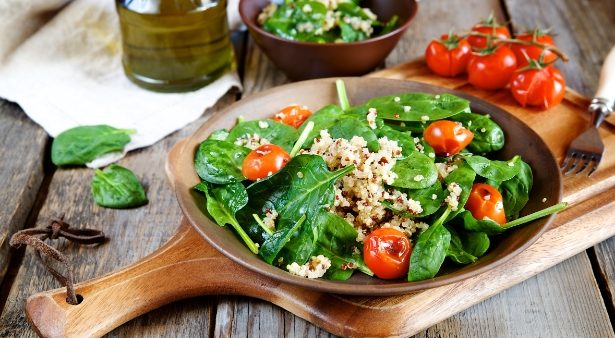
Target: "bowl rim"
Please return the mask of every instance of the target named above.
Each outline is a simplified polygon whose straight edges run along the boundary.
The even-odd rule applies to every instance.
[[[203,238],[217,250],[236,263],[255,272],[266,276],[284,284],[299,286],[310,290],[330,293],[365,296],[393,296],[433,288],[458,282],[474,277],[502,265],[528,248],[544,234],[555,219],[556,213],[533,222],[543,222],[540,228],[531,236],[516,248],[494,260],[474,269],[457,274],[446,274],[425,280],[412,282],[395,280],[392,284],[362,284],[316,279],[309,279],[292,275],[282,269],[268,264],[263,261],[259,266],[255,266],[242,259],[241,255],[224,245],[209,237],[206,226],[218,226],[197,208],[198,214],[194,211],[195,202],[188,199],[190,193],[181,189],[188,187],[182,184],[175,184],[175,191],[183,213],[190,223]],[[504,113],[518,123],[523,124],[529,135],[541,142],[534,147],[546,149],[545,159],[555,168],[560,168],[553,153],[546,145],[540,136],[523,121],[511,113],[483,99],[461,91],[415,81],[379,78],[369,78],[369,81],[400,82],[413,82],[423,86],[436,88],[445,92],[476,101],[488,108],[498,111],[496,114]],[[226,113],[235,109],[239,104],[243,105],[248,104],[246,100],[254,99],[269,95],[283,87],[296,86],[312,82],[334,83],[337,78],[325,78],[292,83],[272,88],[252,95],[229,106],[207,121],[207,126],[215,126],[223,120]],[[180,159],[193,159],[195,142],[199,143],[203,139],[197,140],[201,130],[211,128],[203,125],[187,138],[181,149],[182,155]],[[555,200],[548,199],[554,204],[560,202],[563,196],[563,179],[560,171],[556,169],[558,185],[555,190]],[[341,79],[346,82],[356,79],[367,79],[363,77],[346,77]],[[198,220],[204,218],[208,224],[203,224]],[[176,163],[181,166],[186,164]]]
[[[324,48],[332,46],[361,46],[388,39],[407,30],[410,24],[415,17],[418,10],[418,0],[407,0],[407,2],[411,7],[410,15],[404,24],[386,34],[373,37],[362,41],[338,43],[324,43],[308,42],[286,39],[273,34],[263,29],[251,19],[247,18],[247,15],[244,11],[242,4],[250,0],[240,0],[238,5],[240,17],[245,25],[251,30],[258,32],[258,33],[276,41],[281,42],[294,44],[300,46],[308,46],[318,48]]]

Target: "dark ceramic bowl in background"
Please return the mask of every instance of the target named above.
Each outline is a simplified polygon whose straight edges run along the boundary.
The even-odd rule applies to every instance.
[[[398,27],[390,33],[358,42],[348,43],[328,43],[324,44],[294,41],[282,38],[265,31],[257,22],[257,17],[264,7],[269,4],[272,0],[241,0],[239,4],[239,11],[242,19],[247,26],[252,37],[263,52],[292,80],[300,80],[324,77],[343,76],[354,76],[366,74],[381,64],[395,46],[408,27],[417,10],[417,2],[413,0],[369,0],[362,2],[360,6],[370,8],[377,16],[380,21],[387,22],[394,14],[399,17]]]

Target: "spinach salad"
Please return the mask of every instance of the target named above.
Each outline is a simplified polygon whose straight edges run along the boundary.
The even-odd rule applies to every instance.
[[[258,18],[258,22],[266,31],[286,39],[306,42],[323,43],[362,41],[374,36],[387,34],[396,28],[398,17],[394,16],[386,23],[378,20],[376,15],[369,9],[360,7],[360,0],[315,0],[311,1],[301,0],[286,0],[280,4],[273,2],[263,9]]]
[[[471,264],[487,253],[493,237],[509,229],[564,209],[567,204],[561,203],[520,218],[532,190],[533,178],[531,167],[519,156],[503,161],[489,158],[505,145],[504,131],[489,116],[472,113],[468,100],[449,94],[404,93],[374,98],[358,106],[349,105],[343,82],[337,81],[339,105],[330,104],[313,113],[298,104],[286,107],[269,119],[246,121],[242,119],[230,130],[216,130],[196,150],[194,164],[201,181],[194,189],[205,195],[207,215],[220,226],[229,225],[251,251],[265,261],[298,276],[346,281],[355,271],[385,279],[405,278],[409,281],[429,279],[437,274],[445,260],[458,264]]]

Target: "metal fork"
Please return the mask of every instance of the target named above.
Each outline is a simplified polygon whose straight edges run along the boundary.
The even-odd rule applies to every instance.
[[[606,117],[610,115],[615,108],[615,47],[613,47],[607,56],[603,65],[597,92],[588,109],[592,116],[592,125],[584,132],[573,140],[569,147],[565,158],[561,165],[561,169],[565,175],[573,173],[577,175],[589,168],[588,176],[591,176],[596,170],[601,162],[604,149],[604,145],[599,134],[598,129]]]

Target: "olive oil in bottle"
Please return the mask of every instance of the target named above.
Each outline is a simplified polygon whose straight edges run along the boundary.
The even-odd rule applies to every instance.
[[[119,16],[123,43],[123,67],[128,78],[139,86],[152,90],[166,92],[177,92],[194,90],[210,83],[234,67],[234,56],[228,28],[226,10],[227,0],[116,0],[116,5]]]

